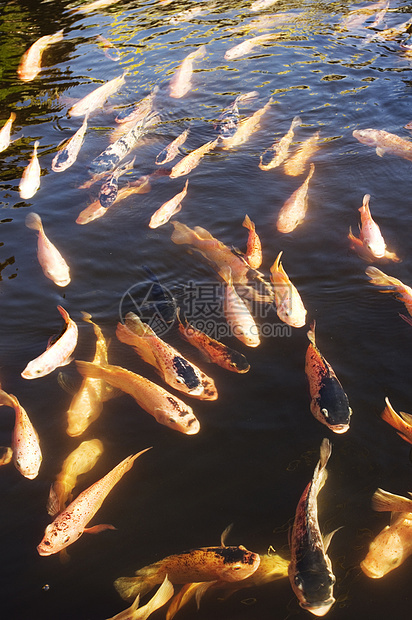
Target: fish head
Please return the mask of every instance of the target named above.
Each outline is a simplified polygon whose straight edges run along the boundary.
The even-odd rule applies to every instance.
[[[326,614],[334,603],[333,589],[336,579],[330,570],[326,569],[321,571],[317,570],[309,570],[295,574],[291,579],[291,583],[294,591],[298,598],[300,606],[318,617]]]
[[[55,366],[51,363],[39,363],[38,357],[37,359],[33,360],[28,363],[26,367],[21,374],[22,377],[26,379],[33,379],[42,377],[48,374],[54,370]]]
[[[169,395],[167,398],[169,404],[162,407],[156,407],[154,410],[153,415],[158,423],[162,424],[168,427],[188,435],[197,434],[200,429],[200,424],[193,412],[192,408],[173,396]]]
[[[68,527],[68,523],[61,519],[61,518],[64,513],[61,513],[57,519],[47,526],[42,540],[37,547],[38,554],[45,557],[59,552],[77,540],[82,534],[84,530],[78,530],[70,531]]]
[[[368,553],[364,560],[360,564],[362,570],[369,578],[380,578],[399,566],[407,557],[405,541],[399,529],[392,526],[386,526],[376,537],[370,544]]]
[[[318,406],[318,419],[336,433],[340,434],[346,432],[349,427],[350,419],[352,414],[352,410],[349,404],[348,398],[337,378],[331,374],[322,379],[317,400]]]
[[[378,237],[372,240],[368,240],[365,244],[368,251],[376,258],[384,258],[386,250],[386,245],[384,240],[382,237]]]
[[[367,128],[369,129],[354,130],[352,135],[359,141],[364,144],[372,146],[376,145],[376,131],[378,130]]]
[[[229,354],[228,359],[229,367],[239,373],[245,373],[250,369],[250,365],[247,360],[245,356],[239,352],[232,349]]]
[[[252,575],[258,568],[260,564],[260,557],[258,553],[248,551],[243,545],[236,546],[220,547],[216,549],[216,554],[222,559],[222,564],[219,573],[219,578],[224,581],[233,582],[240,581]]]

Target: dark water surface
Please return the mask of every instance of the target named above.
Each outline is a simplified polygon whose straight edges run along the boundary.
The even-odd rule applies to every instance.
[[[402,263],[383,265],[383,270],[411,284],[411,162],[389,155],[379,159],[373,148],[357,143],[351,131],[372,126],[409,138],[405,125],[411,118],[411,62],[398,48],[408,35],[389,41],[366,38],[375,31],[339,29],[343,16],[357,6],[349,2],[282,1],[258,13],[251,13],[247,1],[222,1],[199,17],[175,25],[167,19],[197,3],[176,1],[163,7],[153,0],[122,2],[88,15],[70,14],[74,1],[0,2],[0,116],[2,123],[15,111],[14,143],[0,155],[0,271],[0,373],[2,388],[20,398],[40,436],[43,460],[37,479],[24,479],[12,465],[0,470],[2,574],[0,616],[16,620],[98,620],[112,616],[126,606],[112,586],[114,579],[173,553],[200,546],[217,545],[225,526],[235,523],[227,541],[264,554],[270,545],[288,558],[288,532],[301,493],[312,476],[323,436],[333,441],[328,480],[319,498],[319,519],[325,533],[343,526],[332,541],[329,553],[337,580],[331,619],[411,617],[410,559],[382,580],[369,580],[358,567],[373,537],[389,522],[389,514],[372,512],[370,499],[377,486],[402,495],[412,490],[410,448],[379,416],[387,395],[396,410],[411,411],[412,328],[397,316],[405,306],[368,283],[364,262],[349,248],[348,229],[357,230],[358,210],[365,192],[371,194],[371,209],[390,249],[399,253]],[[262,242],[264,275],[282,249],[284,267],[303,298],[310,321],[316,319],[318,345],[342,381],[353,410],[350,430],[337,436],[311,416],[304,366],[307,327],[264,339],[257,349],[248,348],[231,336],[224,341],[245,354],[252,368],[241,376],[204,362],[173,328],[164,337],[214,377],[219,394],[217,402],[190,401],[202,426],[198,435],[186,436],[159,425],[126,394],[109,401],[81,439],[66,435],[66,412],[72,397],[57,384],[57,372],[31,382],[20,377],[25,364],[43,351],[50,336],[60,331],[61,320],[55,306],[62,304],[80,327],[76,358],[91,360],[96,346],[92,328],[81,320],[81,311],[88,311],[110,339],[109,360],[160,382],[153,370],[114,336],[123,293],[146,278],[141,266],[147,264],[177,297],[188,282],[213,285],[221,281],[206,263],[170,241],[171,223],[154,230],[147,228],[152,212],[182,188],[185,178],[156,177],[149,193],[130,197],[84,227],[75,223],[78,213],[97,197],[99,183],[88,190],[77,189],[88,177],[87,166],[107,145],[117,112],[112,109],[144,98],[158,84],[156,107],[162,119],[136,150],[135,170],[120,179],[120,185],[155,171],[155,155],[189,125],[191,133],[182,151],[186,153],[215,137],[214,121],[237,95],[256,89],[259,97],[241,107],[241,116],[250,115],[273,97],[273,104],[248,142],[235,149],[212,151],[189,176],[189,190],[177,219],[190,226],[202,226],[227,244],[245,250],[247,233],[242,224],[246,212],[255,223]],[[50,519],[45,508],[48,493],[65,457],[84,439],[101,439],[105,451],[94,469],[81,479],[75,494],[100,478],[126,456],[153,445],[111,493],[91,523],[113,523],[118,530],[83,537],[69,548],[70,562],[63,564],[58,556],[39,557],[36,548]],[[321,147],[314,157],[316,171],[310,184],[308,213],[305,222],[289,235],[276,230],[277,211],[305,177],[287,177],[281,168],[266,172],[258,169],[259,155],[286,132],[296,114],[303,118],[294,138],[299,143],[320,129]],[[286,578],[261,587],[240,591],[225,601],[207,595],[197,612],[193,601],[176,617],[235,620],[280,620],[305,617]],[[76,163],[64,173],[53,173],[50,165],[60,143],[72,135],[83,120],[66,116],[72,102],[127,69],[126,83],[89,122],[86,138]],[[63,290],[44,277],[36,256],[36,235],[24,225],[26,216],[32,209],[42,217],[46,232],[70,264],[72,282]],[[244,38],[271,31],[246,29],[253,18],[287,12],[280,40],[269,42],[237,60],[224,61],[224,52]],[[42,73],[32,82],[21,83],[15,74],[21,55],[36,39],[64,27],[64,40],[44,52]],[[193,88],[182,100],[168,97],[168,82],[185,55],[205,43],[206,56],[194,64]],[[18,184],[36,140],[40,140],[41,188],[29,202],[19,199]],[[397,25],[411,17],[412,5],[394,0],[381,28]],[[14,421],[12,409],[5,408],[0,419],[0,445],[9,445]],[[120,60],[114,63],[95,42],[101,33],[120,51]],[[64,370],[77,387],[79,379],[73,364]],[[281,325],[273,311],[263,322]],[[164,609],[152,617],[165,618]]]

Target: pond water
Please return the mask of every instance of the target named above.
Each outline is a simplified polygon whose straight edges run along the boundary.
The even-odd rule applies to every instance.
[[[0,380],[4,391],[16,395],[29,414],[40,438],[44,458],[37,478],[28,481],[11,465],[0,470],[2,563],[1,616],[18,620],[97,620],[110,617],[127,607],[113,587],[113,580],[172,554],[197,547],[219,545],[221,532],[233,522],[226,544],[241,545],[264,555],[270,546],[289,559],[288,535],[301,494],[313,475],[323,436],[333,443],[328,479],[319,497],[319,521],[324,534],[340,527],[328,549],[337,581],[331,619],[410,617],[410,560],[381,580],[370,580],[359,568],[371,541],[389,521],[389,514],[372,511],[370,498],[378,487],[403,496],[411,489],[410,448],[380,416],[387,395],[396,410],[412,411],[412,328],[398,316],[406,312],[404,304],[370,284],[365,272],[367,265],[349,246],[349,226],[356,232],[363,195],[371,194],[371,210],[389,246],[403,261],[382,265],[382,270],[411,284],[411,161],[388,154],[383,157],[351,135],[355,129],[376,128],[409,138],[405,125],[411,120],[412,62],[399,45],[408,41],[408,33],[386,41],[377,32],[402,23],[412,15],[412,4],[393,0],[382,22],[370,30],[375,13],[360,27],[344,26],[349,12],[368,4],[346,2],[284,1],[252,13],[249,1],[193,2],[122,1],[89,13],[74,12],[76,1],[0,1],[0,124],[14,112],[13,143],[0,156],[0,301]],[[102,414],[80,438],[67,436],[67,411],[72,397],[56,381],[61,369],[76,389],[81,382],[74,363],[31,382],[20,376],[27,363],[45,349],[48,339],[62,329],[57,306],[63,305],[80,329],[75,359],[92,360],[96,338],[80,312],[89,312],[109,341],[109,361],[161,383],[155,371],[116,338],[116,326],[130,300],[143,294],[147,265],[181,306],[192,293],[192,315],[212,327],[222,316],[221,280],[203,257],[171,242],[172,224],[149,229],[151,214],[180,190],[188,177],[188,192],[175,219],[191,227],[201,226],[230,247],[246,250],[247,230],[241,225],[247,213],[255,225],[263,246],[262,272],[266,280],[278,252],[307,309],[307,326],[285,330],[273,309],[260,307],[255,320],[268,331],[257,348],[247,347],[231,335],[221,340],[245,354],[251,367],[247,374],[235,374],[207,362],[171,326],[163,337],[213,377],[220,397],[212,402],[189,399],[202,427],[197,435],[183,435],[159,424],[124,393],[104,403]],[[79,190],[89,178],[88,165],[107,147],[119,110],[147,96],[156,87],[157,122],[137,145],[133,170],[119,178],[120,187],[156,171],[155,156],[188,126],[191,131],[180,152],[184,155],[216,137],[215,121],[238,95],[257,90],[257,96],[238,106],[243,119],[273,99],[258,128],[245,143],[231,149],[216,148],[186,177],[152,176],[150,192],[130,196],[87,225],[76,224],[78,214],[97,198],[101,182]],[[105,450],[94,469],[80,479],[73,496],[95,482],[128,455],[153,446],[112,491],[91,523],[111,523],[118,529],[82,538],[68,548],[70,560],[64,563],[58,555],[40,558],[36,549],[50,520],[45,507],[49,490],[67,455],[84,439],[100,438]],[[203,598],[198,612],[193,600],[179,612],[181,618],[240,620],[281,620],[306,617],[286,578],[261,586],[240,590],[227,599],[211,593]],[[294,116],[302,117],[290,150],[320,131],[306,219],[290,234],[279,233],[275,223],[280,208],[307,176],[287,176],[282,167],[267,171],[258,168],[260,155],[287,132]],[[349,432],[337,436],[313,417],[304,369],[308,327],[314,319],[319,348],[333,367],[347,393],[353,412]],[[74,165],[61,174],[50,168],[60,143],[73,135],[83,120],[66,115],[74,101],[127,70],[124,83],[89,120],[86,138]],[[47,234],[71,266],[71,284],[61,289],[44,276],[36,255],[36,234],[24,225],[30,211],[40,214]],[[44,51],[41,74],[27,83],[16,78],[21,55],[36,39],[63,28],[64,38]],[[169,82],[185,56],[205,44],[205,55],[194,62],[191,90],[182,98],[169,97]],[[41,187],[30,200],[21,200],[17,186],[38,139]],[[234,60],[225,60],[224,53],[243,39],[272,32],[282,33]],[[15,415],[4,406],[0,420],[0,445],[9,446]],[[113,44],[119,57],[114,61],[98,39],[100,34]],[[195,6],[204,10],[194,17],[179,15]],[[165,618],[165,608],[152,617]]]

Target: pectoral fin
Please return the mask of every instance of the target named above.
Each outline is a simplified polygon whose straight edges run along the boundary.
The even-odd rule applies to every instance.
[[[327,552],[328,548],[333,537],[336,532],[344,527],[345,526],[340,526],[328,534],[324,536],[323,535],[323,540],[325,553]]]
[[[379,157],[383,157],[384,153],[385,155],[386,150],[382,147],[377,147],[376,149],[376,153]]]
[[[110,524],[98,524],[100,525],[93,526],[89,528],[85,528],[83,531],[90,534],[97,534],[104,531],[109,529],[112,530],[116,530],[117,528]]]

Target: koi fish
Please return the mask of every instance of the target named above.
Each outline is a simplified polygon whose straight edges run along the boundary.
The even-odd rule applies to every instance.
[[[341,23],[343,28],[348,29],[355,29],[361,27],[366,20],[377,11],[381,10],[383,8],[388,4],[387,0],[380,0],[379,2],[368,5],[368,6],[357,9],[351,11],[343,18]]]
[[[220,275],[226,282],[224,302],[224,311],[227,323],[230,327],[233,334],[236,337],[246,345],[250,347],[256,347],[260,344],[260,340],[258,327],[246,304],[238,294],[234,286],[230,268],[227,267],[220,270]]]
[[[49,46],[62,40],[63,38],[63,29],[54,34],[41,37],[34,43],[30,47],[23,55],[17,70],[18,78],[23,81],[31,81],[38,75],[41,70],[41,60],[43,51]]]
[[[88,523],[98,511],[106,497],[127,471],[131,469],[136,459],[151,448],[147,448],[134,455],[128,456],[102,478],[78,495],[76,499],[71,502],[68,507],[55,518],[53,522],[46,527],[44,537],[37,547],[38,555],[45,556],[57,553],[79,539],[84,532],[97,533],[110,529],[115,529],[113,525],[105,524],[98,525],[91,527],[86,527]]]
[[[248,215],[246,215],[242,225],[249,230],[246,253],[245,258],[247,262],[252,268],[257,269],[261,266],[262,260],[262,252],[260,239],[256,232],[255,228],[255,224],[251,221]]]
[[[280,259],[283,252],[280,252],[275,261],[270,269],[271,275],[271,279],[274,289],[274,299],[276,307],[276,311],[279,318],[284,322],[293,327],[299,328],[304,326],[306,321],[306,310],[299,294],[296,288],[290,280],[284,269]]]
[[[178,320],[178,327],[180,332],[184,339],[194,346],[205,355],[208,361],[215,363],[221,367],[234,372],[241,373],[246,372],[251,368],[244,355],[217,340],[214,339],[205,333],[195,328],[186,321],[184,326],[179,317]]]
[[[332,570],[331,561],[327,554],[328,547],[336,530],[323,538],[319,527],[317,509],[317,497],[327,478],[326,466],[331,455],[332,447],[328,439],[324,438],[320,448],[320,459],[317,464],[311,481],[303,492],[298,504],[290,540],[291,560],[288,571],[291,586],[299,601],[300,606],[316,616],[324,616],[335,602],[333,595],[333,586],[336,580]]]
[[[294,131],[296,127],[300,125],[303,122],[299,116],[295,116],[291,124],[289,131],[277,142],[276,142],[260,156],[259,168],[263,170],[268,170],[279,166],[284,162],[288,155],[289,148],[294,136]],[[270,155],[273,153],[272,157],[268,161],[268,155]]]
[[[70,116],[82,116],[90,113],[102,107],[108,97],[114,94],[124,83],[127,72],[124,72],[122,75],[115,78],[98,87],[91,92],[76,103],[69,109],[68,114]]]
[[[313,163],[311,163],[309,173],[303,184],[297,189],[283,205],[278,215],[277,222],[277,228],[279,232],[284,233],[292,232],[298,225],[302,223],[305,218],[308,205],[308,198],[307,198],[309,182],[313,175],[315,168]]]
[[[315,153],[319,148],[318,144],[319,140],[320,132],[316,131],[313,135],[303,142],[295,154],[287,159],[284,164],[284,173],[291,176],[297,176],[304,173],[308,161]]]
[[[14,409],[15,413],[15,423],[12,436],[12,443],[11,447],[13,463],[19,472],[25,477],[29,479],[33,479],[37,477],[42,460],[42,455],[40,447],[38,435],[31,422],[27,413],[15,396],[0,389],[0,405],[8,406]]]
[[[412,317],[412,288],[406,285],[398,279],[388,275],[375,267],[370,266],[366,268],[365,274],[370,278],[370,282],[376,286],[385,287],[385,289],[381,289],[380,292],[385,293],[394,293],[397,299],[398,299],[404,303],[408,312]]]
[[[81,126],[70,139],[66,142],[65,146],[58,151],[53,160],[51,166],[53,171],[58,172],[62,172],[71,166],[76,160],[81,147],[84,141],[85,134],[87,129],[88,114],[87,113]]]
[[[173,98],[180,98],[187,94],[191,87],[191,81],[193,70],[193,62],[198,59],[202,58],[206,52],[206,46],[202,45],[196,50],[187,55],[172,77],[169,86],[169,96]]]
[[[166,604],[174,594],[174,589],[172,584],[168,579],[167,575],[166,575],[161,586],[159,588],[156,593],[149,602],[142,607],[139,608],[140,595],[138,594],[132,605],[127,609],[109,619],[110,620],[145,620],[155,611]]]
[[[372,29],[377,27],[384,19],[387,12],[389,8],[390,4],[389,0],[388,0],[380,11],[378,11],[372,24],[371,24],[366,27]]]
[[[390,252],[385,248],[385,253],[383,259],[377,259],[372,253],[364,244],[361,240],[353,235],[351,227],[349,227],[349,231],[348,238],[351,242],[350,247],[357,252],[358,256],[364,260],[368,262],[374,262],[378,260],[381,262],[393,261],[394,262],[401,262],[401,259],[394,252]]]
[[[265,9],[279,1],[280,0],[255,0],[248,9],[255,12],[258,11]]]
[[[258,95],[257,91],[252,91],[238,96],[227,108],[225,108],[219,117],[214,128],[218,130],[220,141],[225,140],[232,137],[236,133],[240,119],[240,115],[238,105],[242,102],[248,101],[255,98]]]
[[[166,21],[171,24],[176,25],[188,21],[208,12],[214,5],[209,3],[207,7],[194,7],[190,9],[182,11],[176,14]]]
[[[385,400],[386,406],[381,415],[382,419],[396,429],[399,436],[407,442],[412,444],[412,415],[401,411],[398,413],[394,410],[388,398],[386,396]]]
[[[308,379],[311,399],[310,409],[314,417],[333,431],[340,434],[348,431],[352,411],[346,394],[331,366],[323,356],[316,345],[315,336],[315,323],[313,322],[310,329],[307,334],[310,342],[306,353],[305,364],[305,372]]]
[[[175,178],[187,174],[196,167],[199,163],[201,158],[216,147],[218,143],[218,139],[210,141],[199,147],[181,159],[178,163],[174,165],[170,173],[170,178]]]
[[[368,554],[360,564],[362,571],[370,578],[380,578],[401,565],[412,553],[412,499],[396,495],[378,488],[372,498],[372,508],[377,511],[392,512],[391,524],[386,526],[375,538],[370,544]]]
[[[124,164],[120,167],[118,167],[102,185],[99,194],[99,201],[102,207],[107,210],[115,201],[118,195],[118,179],[124,174],[133,168],[136,157],[135,156],[132,160]]]
[[[39,141],[35,141],[33,151],[30,162],[24,170],[19,185],[19,193],[21,198],[25,200],[31,199],[40,187],[40,177],[41,171],[37,155],[37,150],[39,145]]]
[[[62,465],[62,468],[55,481],[51,487],[47,504],[47,511],[49,515],[54,516],[64,510],[73,490],[76,486],[78,477],[90,471],[95,465],[103,452],[103,444],[97,439],[84,441],[74,450],[67,456]]]
[[[120,202],[129,196],[135,194],[143,194],[151,191],[151,187],[149,179],[151,175],[145,175],[140,177],[137,181],[131,182],[126,186],[119,189],[115,199],[111,206]],[[77,224],[83,225],[88,223],[105,215],[109,208],[104,208],[101,204],[99,199],[97,199],[87,207],[81,211],[76,220]]]
[[[84,377],[79,389],[73,397],[67,412],[67,434],[72,437],[79,436],[99,417],[103,407],[103,402],[107,401],[114,395],[113,388],[100,378]],[[82,313],[84,321],[90,323],[93,327],[96,338],[96,348],[93,363],[98,364],[108,364],[107,345],[103,333],[99,326],[91,320],[91,315],[87,313]],[[59,382],[62,386],[62,381],[59,376]]]
[[[16,118],[16,114],[13,112],[11,112],[10,117],[3,126],[0,131],[0,152],[4,151],[10,144],[10,138],[12,125]]]
[[[70,9],[70,13],[84,13],[88,14],[89,13],[100,9],[105,8],[119,2],[119,0],[96,0],[92,2],[72,9]]]
[[[120,53],[113,43],[112,43],[102,35],[97,35],[97,39],[99,43],[103,48],[105,56],[110,60],[115,62],[120,61],[121,57]]]
[[[204,373],[195,365],[184,358],[180,352],[157,336],[150,326],[142,322],[136,314],[129,312],[125,318],[125,323],[117,323],[116,335],[121,342],[131,345],[142,358],[156,369],[167,384],[181,392],[203,400],[217,400],[217,392],[213,380]]]
[[[174,196],[173,198],[162,204],[160,208],[155,211],[151,217],[149,224],[149,228],[156,228],[167,223],[171,217],[180,211],[182,207],[181,202],[187,193],[188,181],[187,179],[183,189],[183,190]]]
[[[58,305],[57,308],[66,323],[64,331],[53,344],[49,344],[46,350],[39,356],[28,363],[21,376],[26,379],[33,379],[45,376],[50,373],[58,367],[66,365],[71,362],[71,355],[76,347],[78,335],[78,329],[76,323],[72,320],[67,312],[62,306]]]
[[[183,145],[187,138],[189,133],[189,128],[185,130],[158,154],[155,160],[155,164],[159,165],[167,163],[173,160],[177,155],[179,151],[179,148]]]
[[[379,227],[373,219],[371,215],[369,205],[370,195],[366,194],[363,199],[363,204],[359,209],[361,216],[361,221],[360,238],[363,244],[375,258],[382,258],[385,256],[386,248],[385,242]]]
[[[51,242],[46,235],[44,231],[41,218],[37,213],[31,212],[26,217],[25,223],[27,227],[38,232],[37,258],[45,276],[53,281],[57,285],[61,287],[67,286],[71,282],[69,268],[65,260],[55,246]]]
[[[412,17],[410,19],[402,23],[395,27],[379,31],[375,36],[380,39],[389,40],[394,40],[400,35],[407,31],[412,25]]]
[[[118,123],[123,123],[136,122],[141,120],[151,112],[153,108],[153,103],[157,93],[158,93],[159,87],[156,85],[150,94],[144,98],[133,105],[132,109],[128,108],[124,111],[118,114],[115,120]]]
[[[412,142],[404,139],[396,135],[383,130],[369,129],[355,130],[353,131],[352,135],[360,142],[376,148],[376,154],[381,157],[386,153],[399,156],[405,159],[412,161]]]
[[[132,396],[139,405],[143,409],[155,418],[158,423],[188,435],[197,434],[200,429],[200,424],[193,412],[192,408],[160,386],[141,376],[119,366],[95,364],[82,361],[76,361],[79,372],[84,376],[88,377],[101,378],[114,387],[118,388]]]
[[[271,97],[268,102],[261,108],[256,111],[252,115],[241,121],[235,133],[230,137],[224,140],[222,147],[224,149],[229,149],[240,145],[246,142],[254,132],[256,132],[260,127],[260,123],[263,116],[267,111],[274,101]],[[222,140],[220,140],[221,144]]]
[[[252,49],[258,45],[261,45],[271,39],[280,37],[280,33],[270,33],[261,35],[248,39],[233,47],[226,51],[224,55],[225,60],[233,60],[240,57],[244,56],[249,53]]]

